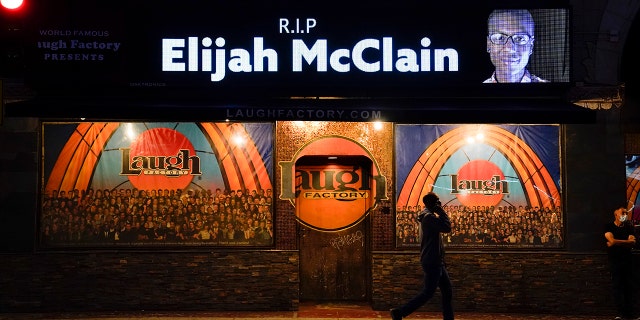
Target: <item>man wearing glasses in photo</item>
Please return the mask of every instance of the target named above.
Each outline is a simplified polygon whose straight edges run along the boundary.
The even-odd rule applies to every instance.
[[[488,22],[487,51],[490,55],[491,61],[495,68],[494,72],[490,78],[486,79],[483,83],[519,83],[550,82],[530,73],[526,68],[530,57],[533,52],[534,36],[534,20],[528,10],[495,10],[489,15]]]

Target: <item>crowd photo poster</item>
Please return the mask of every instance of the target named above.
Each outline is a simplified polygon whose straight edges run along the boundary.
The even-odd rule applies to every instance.
[[[559,127],[555,125],[407,125],[396,125],[395,136],[397,189],[396,246],[401,247],[419,246],[419,224],[416,218],[423,208],[422,197],[429,192],[434,192],[440,197],[444,209],[452,220],[452,232],[444,235],[445,246],[456,248],[562,248],[564,244],[564,228],[561,201],[559,142]]]
[[[45,248],[69,247],[160,246],[271,246],[273,242],[273,123],[115,122],[46,123],[42,123],[43,158],[42,196],[39,219],[39,245]]]

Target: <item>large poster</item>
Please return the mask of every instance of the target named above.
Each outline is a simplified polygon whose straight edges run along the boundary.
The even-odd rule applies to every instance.
[[[439,195],[445,209],[452,219],[452,232],[445,235],[445,245],[451,247],[516,248],[562,248],[564,241],[564,230],[561,197],[559,146],[559,127],[555,125],[397,125],[395,129],[397,192],[396,229],[396,242],[399,247],[419,246],[419,225],[416,217],[423,208],[422,197],[428,192],[434,192]]]
[[[273,166],[273,125],[269,123],[111,122],[84,122],[80,123],[42,123],[43,142],[42,197],[39,225],[40,244],[44,247],[182,246],[269,246],[273,244],[273,192],[272,188]]]

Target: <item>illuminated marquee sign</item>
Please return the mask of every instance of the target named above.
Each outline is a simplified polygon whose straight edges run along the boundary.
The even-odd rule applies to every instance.
[[[315,72],[326,72],[330,70],[338,72],[350,72],[352,66],[359,71],[368,72],[432,72],[431,61],[434,54],[434,66],[433,71],[458,71],[458,52],[454,49],[435,49],[433,54],[427,49],[432,41],[426,37],[422,38],[420,42],[422,47],[418,52],[408,48],[394,49],[392,37],[386,37],[381,40],[375,39],[363,39],[356,43],[352,49],[337,49],[332,52],[328,52],[327,39],[318,39],[310,47],[302,39],[293,39],[292,44],[292,63],[290,70],[294,72],[301,72],[306,68],[315,66]],[[227,71],[236,73],[243,72],[278,72],[278,53],[273,48],[264,49],[264,39],[260,37],[255,37],[252,49],[235,48],[230,50],[229,55],[224,47],[226,40],[220,36],[214,41],[208,37],[199,40],[196,36],[186,39],[163,39],[162,54],[163,59],[162,70],[167,71],[189,72],[194,71],[211,72],[211,81],[215,82],[223,80]],[[381,57],[370,62],[365,59],[366,51],[373,51],[378,53]],[[185,56],[187,62],[180,62]],[[215,50],[209,49],[215,45]],[[264,61],[267,61],[265,70]],[[199,51],[199,46],[204,47]]]
[[[30,27],[33,37],[29,59],[29,78],[36,87],[46,88],[98,86],[164,93],[174,89],[194,89],[192,93],[220,96],[276,96],[423,96],[449,88],[456,91],[456,97],[471,91],[508,93],[503,86],[486,84],[500,67],[496,60],[527,68],[520,81],[542,79],[542,87],[553,88],[570,83],[570,14],[568,4],[556,1],[529,3],[524,2],[494,3],[464,3],[466,10],[459,10],[460,3],[417,3],[408,1],[369,4],[365,7],[329,1],[320,4],[293,2],[274,3],[255,2],[245,3],[188,1],[177,3],[161,0],[118,3],[111,13],[103,8],[85,8],[75,13],[53,14],[66,6],[41,5],[34,9],[40,13]],[[489,28],[489,16],[496,9],[527,10],[533,19],[529,27],[518,29],[515,43],[509,27]],[[526,55],[526,59],[516,57],[514,53],[498,57],[496,51],[511,46]],[[49,75],[61,71],[68,76],[62,81]],[[541,85],[525,85],[529,91]]]

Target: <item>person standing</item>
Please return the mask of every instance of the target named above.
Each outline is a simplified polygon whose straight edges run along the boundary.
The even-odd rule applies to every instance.
[[[618,316],[614,319],[631,319],[633,316],[633,305],[634,301],[632,296],[633,290],[633,281],[631,281],[633,269],[632,268],[633,263],[632,250],[636,243],[633,226],[628,222],[628,213],[626,207],[621,206],[614,210],[614,220],[606,224],[604,235],[607,241],[607,250],[613,290],[613,297],[617,308]]]
[[[426,208],[417,216],[420,223],[420,261],[424,274],[424,285],[422,291],[404,305],[390,310],[392,320],[400,320],[408,316],[431,299],[435,293],[437,287],[439,288],[442,295],[442,311],[444,320],[454,320],[454,315],[452,301],[452,285],[446,267],[444,257],[445,252],[442,240],[441,233],[447,233],[451,232],[451,221],[447,214],[443,209],[438,196],[434,193],[430,192],[423,197],[423,202]]]
[[[550,82],[530,73],[527,68],[530,56],[533,54],[534,43],[535,39],[534,34],[534,21],[531,13],[527,10],[495,10],[489,16],[488,21],[487,52],[489,53],[490,59],[495,68],[493,73],[490,78],[486,79],[483,83],[517,83]]]

